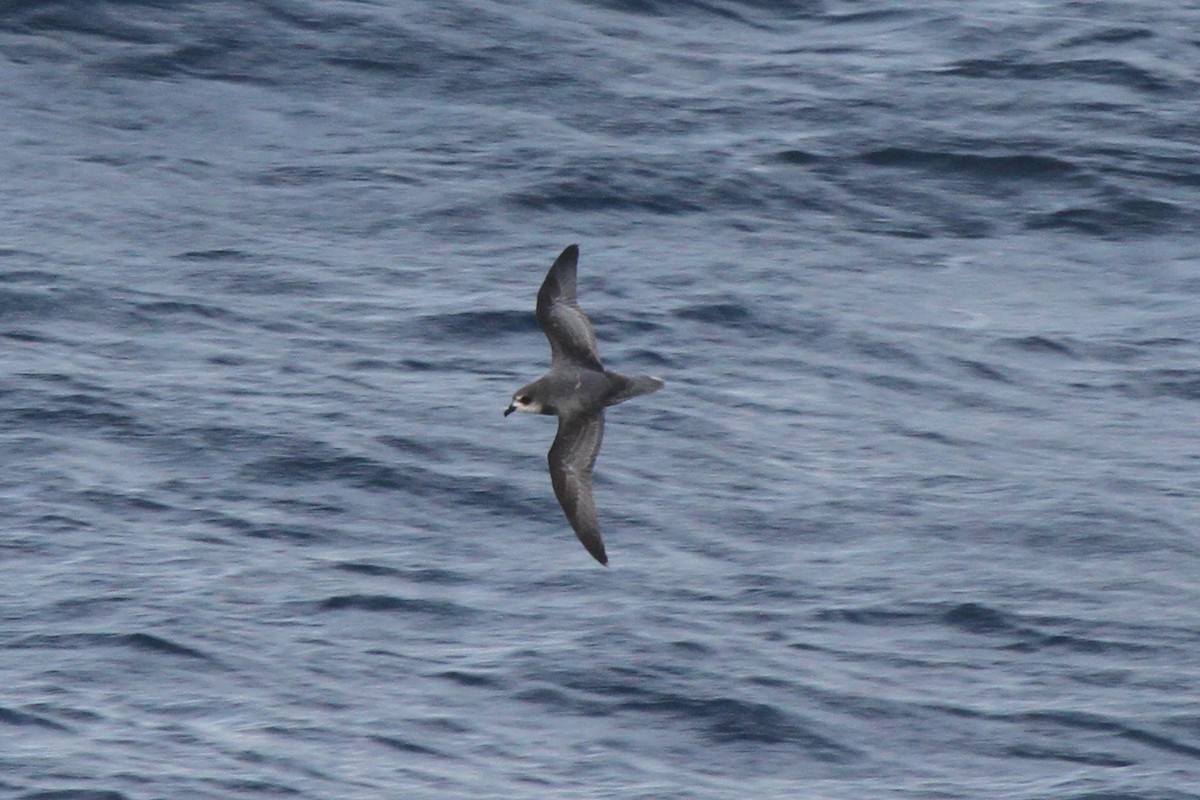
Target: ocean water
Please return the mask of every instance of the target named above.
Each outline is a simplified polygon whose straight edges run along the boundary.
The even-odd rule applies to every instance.
[[[0,798],[39,800],[478,798],[970,798],[974,800],[1180,800],[1200,793],[1200,4],[1182,3],[579,0],[210,2],[11,0],[0,6]],[[570,242],[581,244],[580,294],[610,368],[663,376],[666,389],[611,410],[595,482],[610,568],[599,567],[576,542],[553,497],[545,467],[553,420],[501,414],[514,390],[546,369],[549,351],[533,317],[534,293],[553,258]]]

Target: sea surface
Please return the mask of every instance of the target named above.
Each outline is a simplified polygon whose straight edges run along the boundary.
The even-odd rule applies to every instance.
[[[781,0],[253,0],[246,2],[6,0],[0,15],[0,795],[23,800],[192,800],[436,798],[1178,800],[1200,794],[1200,3]],[[555,501],[545,466],[553,419],[503,413],[513,391],[546,369],[549,350],[532,314],[536,290],[556,254],[580,244],[579,293],[610,369],[662,376],[666,389],[612,409],[594,486],[611,566],[601,568],[578,544]]]

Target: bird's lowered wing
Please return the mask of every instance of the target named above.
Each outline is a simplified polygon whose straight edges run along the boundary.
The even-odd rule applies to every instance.
[[[575,533],[588,552],[602,564],[607,564],[607,557],[600,533],[592,492],[591,475],[602,441],[604,422],[603,410],[588,414],[581,414],[571,417],[560,417],[557,435],[548,453],[549,469],[555,493]]]

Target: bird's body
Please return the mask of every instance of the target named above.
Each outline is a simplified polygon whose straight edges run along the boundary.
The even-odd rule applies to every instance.
[[[607,557],[601,536],[592,494],[591,475],[603,437],[605,408],[640,395],[652,393],[663,386],[662,380],[648,376],[627,376],[605,370],[597,352],[596,338],[589,321],[576,302],[576,274],[579,247],[572,245],[566,248],[551,267],[538,293],[537,318],[551,345],[551,368],[545,375],[516,392],[504,416],[516,411],[556,415],[559,421],[557,434],[548,454],[549,469],[555,493],[572,527],[585,548],[602,564],[607,564]]]

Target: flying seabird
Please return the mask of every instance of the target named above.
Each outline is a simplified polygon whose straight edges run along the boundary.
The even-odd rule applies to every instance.
[[[558,416],[558,431],[547,457],[553,489],[567,518],[583,546],[599,562],[607,566],[607,557],[601,536],[592,492],[591,475],[602,441],[605,408],[661,389],[664,381],[650,376],[627,376],[605,369],[598,355],[596,338],[590,322],[576,301],[576,278],[579,247],[573,244],[565,248],[549,270],[537,296],[536,317],[551,346],[551,368],[545,375],[515,392],[504,416],[516,411]]]

